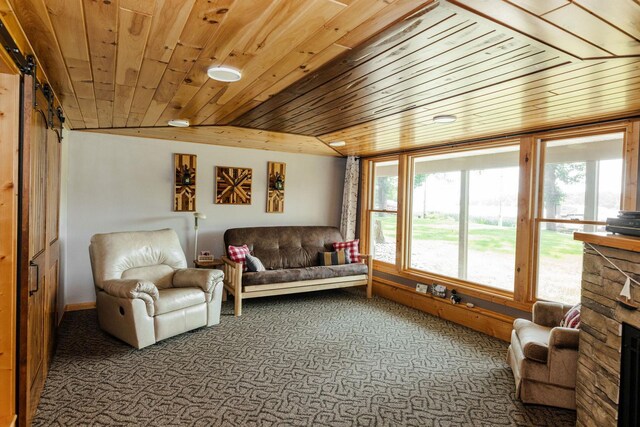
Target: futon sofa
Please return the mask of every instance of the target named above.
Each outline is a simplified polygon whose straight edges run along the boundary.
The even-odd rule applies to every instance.
[[[332,243],[344,241],[338,228],[325,226],[281,226],[279,227],[253,227],[229,229],[224,234],[225,247],[247,245],[252,255],[258,258],[267,270],[260,272],[243,272],[243,264],[234,262],[227,256],[222,257],[224,272],[224,299],[227,293],[233,295],[235,315],[240,317],[242,310],[242,299],[331,289],[366,285],[367,289],[367,297],[372,298],[372,260],[370,255],[360,255],[362,261],[341,265],[319,266],[318,253],[334,251]]]
[[[89,251],[96,293],[96,302],[99,325],[106,332],[139,349],[184,332],[206,326],[211,326],[219,323],[222,297],[222,271],[187,268],[187,262],[176,233],[170,229],[165,230],[97,234],[92,237]]]

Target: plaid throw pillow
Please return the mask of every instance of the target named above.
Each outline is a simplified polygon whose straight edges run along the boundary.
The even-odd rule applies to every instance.
[[[243,264],[243,271],[247,271],[247,266],[245,260],[246,255],[251,253],[248,247],[246,244],[242,246],[235,246],[229,245],[227,251],[230,259],[234,262]]]
[[[562,327],[577,329],[580,329],[580,321],[581,303],[578,303],[569,310],[565,315],[560,325]]]
[[[349,263],[345,250],[338,250],[334,252],[318,252],[318,263],[320,266],[341,265]]]
[[[359,239],[355,239],[355,240],[343,242],[337,242],[333,243],[333,248],[336,250],[344,249],[348,257],[349,263],[361,262],[361,258],[359,252]]]

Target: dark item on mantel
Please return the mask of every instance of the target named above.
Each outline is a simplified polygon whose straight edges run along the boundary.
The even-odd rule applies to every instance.
[[[620,234],[640,237],[640,211],[620,211],[617,218],[607,218],[605,230],[608,232]]]

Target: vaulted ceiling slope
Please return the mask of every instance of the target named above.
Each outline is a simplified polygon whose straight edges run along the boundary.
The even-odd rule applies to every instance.
[[[235,146],[245,134],[238,127],[254,128],[248,141],[267,135],[278,150],[335,153],[319,141],[347,141],[339,153],[363,155],[405,150],[427,145],[636,115],[640,113],[640,4],[633,0],[219,0],[0,0],[0,14],[15,13],[65,110],[70,126],[75,129],[110,129],[110,133],[219,141],[233,134]],[[206,70],[213,65],[227,65],[243,71],[240,82],[222,83],[207,79]],[[165,127],[168,119],[186,118],[196,125],[234,125],[188,132]],[[456,114],[459,120],[446,126],[431,122],[436,114]],[[298,141],[286,134],[308,135]],[[1,6],[9,1],[8,11]]]
[[[344,154],[368,155],[409,149],[421,146],[633,115],[640,113],[640,4],[627,0],[600,1],[588,0],[565,1],[487,0],[443,1],[427,12],[415,15],[318,70],[232,122],[233,125],[318,136],[325,141],[346,141],[346,147],[337,149]],[[457,123],[442,125],[431,121],[438,114],[452,114],[458,117]]]
[[[189,118],[193,124],[217,124],[248,110],[336,56],[358,45],[376,33],[429,2],[422,0],[264,0],[257,1],[235,0],[9,0],[37,55],[48,70],[52,84],[57,90],[73,129],[152,126],[165,126],[170,118]],[[226,65],[242,70],[244,77],[239,83],[227,84],[207,79],[206,70],[213,65]]]

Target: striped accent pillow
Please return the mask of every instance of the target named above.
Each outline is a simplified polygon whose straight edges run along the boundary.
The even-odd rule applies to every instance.
[[[580,329],[580,325],[581,321],[580,322],[581,303],[578,303],[569,310],[565,315],[560,325],[562,327],[577,329]]]
[[[333,252],[318,252],[318,264],[321,266],[339,265],[348,264],[349,260],[344,249],[340,250]]]

